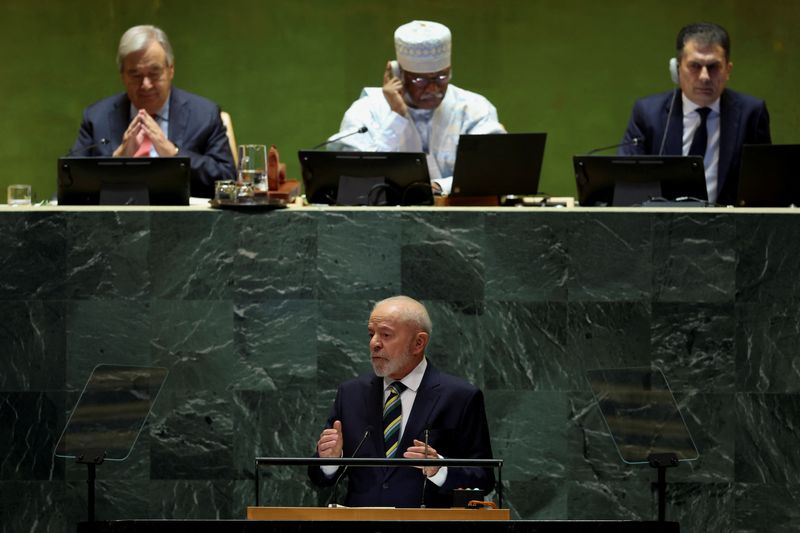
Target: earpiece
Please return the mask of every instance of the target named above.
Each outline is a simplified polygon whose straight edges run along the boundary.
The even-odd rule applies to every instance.
[[[672,81],[674,85],[679,85],[679,75],[678,62],[677,58],[673,57],[669,61],[669,68],[670,76]]]

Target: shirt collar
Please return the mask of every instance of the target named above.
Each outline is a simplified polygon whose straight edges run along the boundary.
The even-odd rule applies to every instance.
[[[159,109],[154,118],[159,121],[169,122],[169,111],[170,107],[171,93],[166,100],[165,104]],[[138,113],[138,109],[130,102],[129,116],[132,118]]]
[[[698,105],[690,100],[686,95],[682,93],[683,107],[683,112],[684,116],[688,116],[690,114],[694,112],[701,107],[707,107],[711,109],[717,116],[720,112],[720,98],[718,98],[708,106],[702,106]]]
[[[427,367],[427,360],[423,357],[420,363],[410,372],[406,376],[399,380],[395,380],[385,377],[383,378],[384,390],[387,390],[390,385],[396,381],[400,381],[409,389],[415,392],[418,390]]]

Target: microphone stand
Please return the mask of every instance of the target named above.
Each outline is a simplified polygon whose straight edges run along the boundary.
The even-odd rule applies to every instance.
[[[91,150],[100,146],[108,144],[110,141],[106,138],[101,138],[98,142],[88,146],[75,149],[71,150],[67,153],[65,157],[69,157],[74,155],[78,153],[85,152]]]
[[[332,493],[325,507],[335,507],[339,504],[336,503],[337,497],[337,493],[338,485],[347,470],[350,465],[345,465],[344,467],[338,475],[335,481],[333,488]],[[370,425],[366,430],[362,438],[353,453],[351,457],[355,457],[358,452],[368,437],[371,431],[372,427]]]
[[[367,132],[368,128],[366,126],[362,126],[356,130],[323,142],[311,148],[311,150],[315,150],[322,147],[334,142],[337,142],[350,136]]]

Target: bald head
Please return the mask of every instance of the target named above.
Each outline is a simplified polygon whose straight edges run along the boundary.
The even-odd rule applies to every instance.
[[[426,308],[421,302],[407,296],[399,295],[382,300],[375,304],[373,311],[382,305],[391,306],[395,311],[395,315],[398,319],[415,326],[429,335],[432,333],[432,323]]]

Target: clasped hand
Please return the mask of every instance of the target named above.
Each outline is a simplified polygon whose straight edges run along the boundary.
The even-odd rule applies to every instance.
[[[149,138],[158,154],[163,157],[177,154],[177,147],[166,137],[155,119],[144,110],[139,110],[137,114],[130,123],[123,135],[122,142],[114,152],[114,157],[123,156],[133,156],[144,141],[145,137]]]

